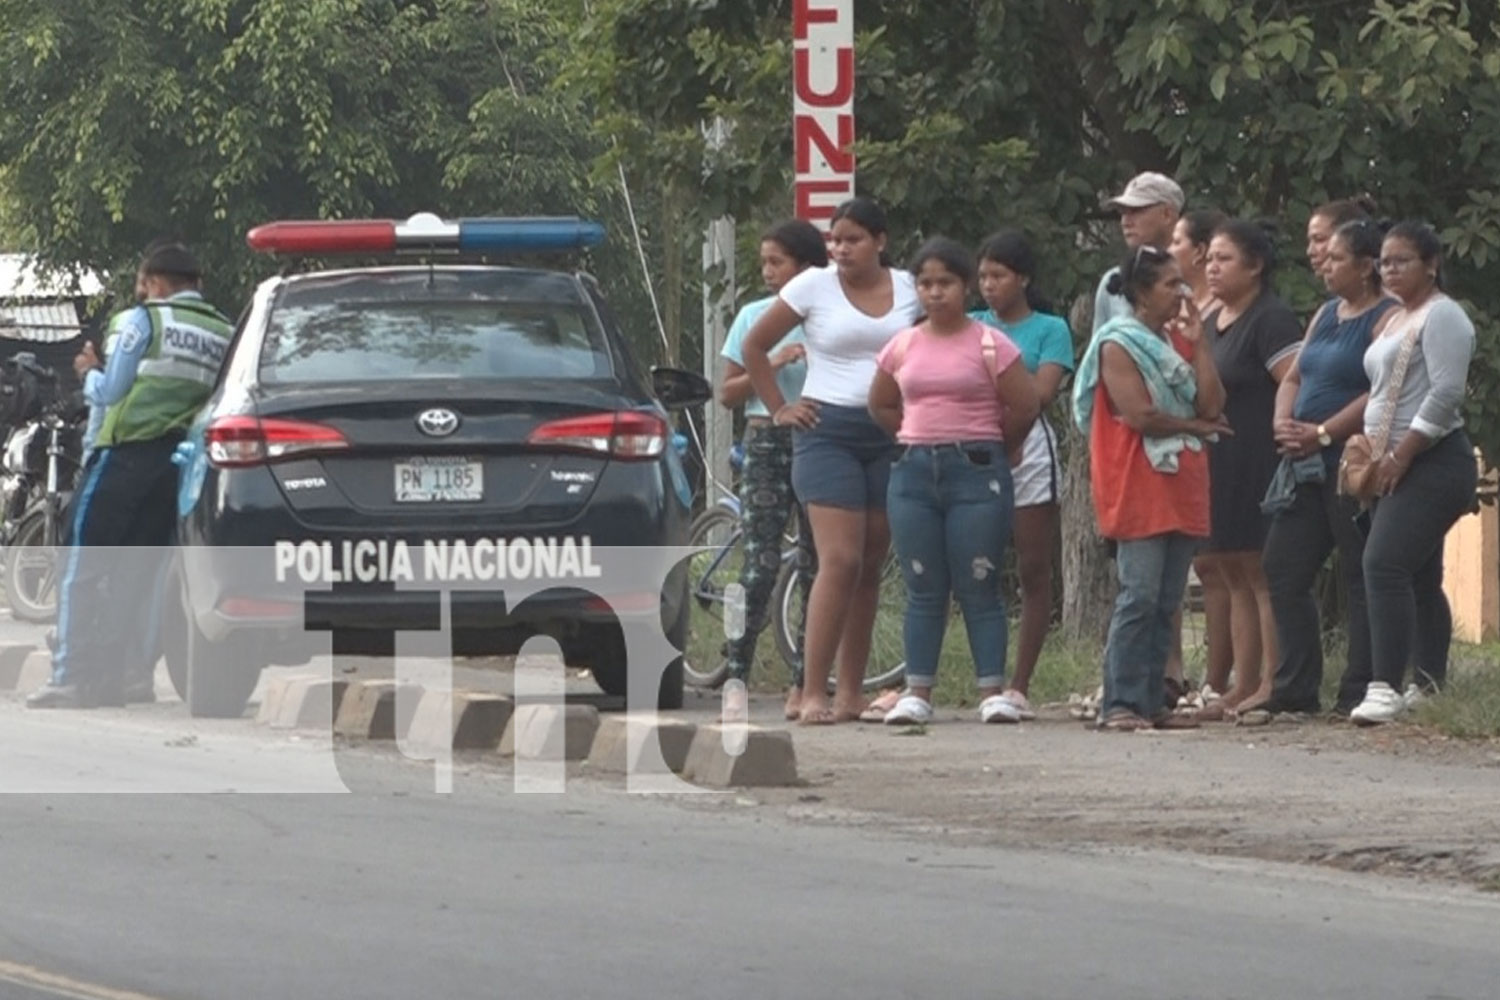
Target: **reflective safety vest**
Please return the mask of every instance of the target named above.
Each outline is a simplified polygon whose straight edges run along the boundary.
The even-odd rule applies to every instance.
[[[188,426],[210,394],[225,359],[232,332],[231,320],[198,298],[177,298],[143,303],[151,326],[149,346],[139,363],[133,384],[121,400],[108,408],[96,447],[107,447],[130,442],[152,440]]]

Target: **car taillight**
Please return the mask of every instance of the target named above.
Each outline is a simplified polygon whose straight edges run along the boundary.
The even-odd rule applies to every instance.
[[[538,426],[528,437],[529,444],[551,447],[582,450],[622,459],[645,459],[658,457],[665,449],[669,432],[666,422],[651,414],[627,411],[616,413],[601,413],[563,419]]]
[[[280,419],[262,419],[251,416],[231,416],[215,420],[206,428],[205,441],[209,462],[218,467],[238,467],[256,465],[315,452],[348,448],[348,440],[336,429],[315,423]]]

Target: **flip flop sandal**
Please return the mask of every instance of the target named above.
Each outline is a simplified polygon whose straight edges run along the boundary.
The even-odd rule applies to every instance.
[[[913,695],[906,695],[901,697],[894,707],[882,720],[888,725],[921,725],[931,721],[934,713],[930,703]]]
[[[1149,720],[1130,712],[1117,712],[1101,719],[1097,724],[1097,728],[1108,731],[1128,732],[1144,730],[1153,728],[1153,723]]]
[[[1234,721],[1237,714],[1235,709],[1226,707],[1221,700],[1216,699],[1207,704],[1196,713],[1196,718],[1201,722],[1209,722]]]
[[[899,702],[904,693],[899,689],[893,689],[880,693],[858,717],[860,722],[875,723],[883,723],[887,715]]]

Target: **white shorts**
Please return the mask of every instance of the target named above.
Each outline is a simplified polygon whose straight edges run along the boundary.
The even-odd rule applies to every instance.
[[[1057,502],[1060,494],[1059,479],[1059,466],[1055,434],[1045,417],[1038,417],[1024,443],[1021,462],[1012,469],[1014,489],[1014,507],[1019,508]]]

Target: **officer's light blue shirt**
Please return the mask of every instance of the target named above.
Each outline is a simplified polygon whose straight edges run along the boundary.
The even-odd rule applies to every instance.
[[[89,414],[83,441],[83,453],[85,461],[91,452],[102,426],[107,407],[100,402],[100,392],[104,379],[104,373],[96,368],[88,371],[84,376],[83,389],[83,397],[89,408]]]

